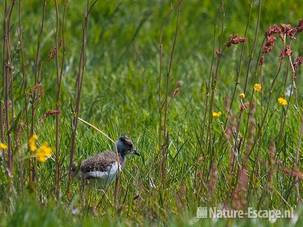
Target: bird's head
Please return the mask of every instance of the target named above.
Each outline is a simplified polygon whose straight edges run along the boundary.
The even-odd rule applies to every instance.
[[[134,154],[140,156],[136,149],[135,148],[131,139],[126,136],[121,136],[116,143],[117,151],[123,156],[127,155],[128,154]]]

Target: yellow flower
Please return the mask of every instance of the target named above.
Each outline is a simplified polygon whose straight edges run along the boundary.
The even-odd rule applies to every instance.
[[[7,148],[8,148],[6,144],[2,143],[0,143],[0,150],[7,150]]]
[[[37,160],[40,162],[45,162],[47,159],[51,157],[52,153],[52,149],[49,147],[47,143],[43,143],[38,149],[36,155]]]
[[[257,92],[261,92],[262,88],[262,85],[259,83],[255,83],[254,86],[254,91]]]
[[[212,112],[213,119],[214,118],[219,118],[222,114],[220,111],[218,112]]]
[[[243,92],[239,94],[239,96],[242,100],[243,99],[245,98],[245,94]]]
[[[28,144],[30,151],[35,152],[37,150],[37,146],[36,144],[38,137],[36,134],[33,134],[30,138],[28,142]]]
[[[285,98],[281,97],[279,97],[278,100],[279,105],[283,106],[287,106],[288,104],[287,100]]]

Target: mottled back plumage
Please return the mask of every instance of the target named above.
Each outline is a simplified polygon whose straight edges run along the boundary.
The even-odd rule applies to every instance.
[[[80,168],[81,172],[84,173],[90,172],[93,171],[99,171],[104,172],[108,171],[108,169],[113,163],[117,161],[121,162],[121,159],[117,153],[112,151],[106,151],[101,153],[100,153],[90,157],[82,162]]]

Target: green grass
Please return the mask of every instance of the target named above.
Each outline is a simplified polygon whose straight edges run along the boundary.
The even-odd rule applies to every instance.
[[[13,127],[14,163],[13,190],[9,191],[9,182],[2,164],[0,174],[0,226],[60,226],[161,225],[183,226],[190,224],[199,206],[218,206],[232,203],[231,193],[237,185],[238,173],[248,145],[242,146],[234,175],[230,175],[229,164],[233,139],[227,140],[223,129],[225,121],[232,121],[226,110],[227,97],[231,97],[235,84],[235,78],[240,62],[241,45],[233,46],[225,51],[221,59],[214,97],[213,110],[223,112],[222,116],[211,123],[211,131],[207,130],[210,92],[209,87],[213,48],[218,48],[221,40],[225,43],[231,34],[244,34],[250,7],[249,1],[224,1],[223,33],[219,30],[222,19],[219,1],[184,1],[180,8],[179,29],[169,85],[169,95],[173,92],[179,80],[183,82],[178,96],[172,98],[168,110],[168,121],[169,143],[167,159],[165,185],[161,184],[158,129],[160,120],[158,99],[159,65],[159,42],[162,28],[163,34],[163,76],[167,71],[176,25],[176,11],[168,16],[171,6],[177,1],[99,1],[95,6],[89,19],[87,58],[81,98],[80,117],[101,129],[114,139],[124,134],[131,136],[142,157],[129,157],[125,168],[120,176],[119,209],[115,205],[114,194],[115,184],[111,185],[105,195],[92,186],[85,194],[90,204],[84,204],[80,197],[80,181],[74,178],[70,195],[66,195],[70,146],[72,110],[76,93],[75,86],[81,43],[81,25],[84,5],[74,1],[69,1],[66,18],[65,34],[65,60],[61,99],[61,133],[60,156],[62,163],[61,193],[59,201],[55,200],[55,162],[51,160],[37,166],[37,181],[33,190],[28,185],[28,174],[27,125],[24,108],[24,95],[29,93],[34,84],[34,62],[42,12],[42,1],[22,1],[21,19],[24,48],[24,60],[26,76],[28,83],[26,93],[21,87],[23,81],[21,72],[20,49],[18,42],[18,13],[17,5],[12,14],[11,29],[13,65],[12,98],[14,102],[14,120],[18,123]],[[300,203],[296,202],[297,196],[295,187],[291,187],[294,178],[283,172],[282,167],[292,168],[300,136],[302,109],[302,70],[297,71],[298,105],[292,96],[287,111],[277,104],[277,98],[284,95],[285,89],[292,82],[288,60],[284,61],[271,96],[269,90],[277,69],[282,42],[278,40],[272,53],[266,56],[262,76],[259,70],[254,74],[258,53],[266,30],[271,24],[288,23],[296,25],[300,19],[303,6],[296,0],[262,1],[260,28],[257,38],[255,55],[252,59],[245,101],[252,99],[255,103],[255,128],[262,126],[261,137],[254,148],[247,163],[249,174],[249,189],[246,199],[248,206],[266,209],[286,209],[293,206],[300,219],[295,225],[302,223]],[[55,32],[56,22],[54,1],[47,1],[44,31],[41,38],[41,75],[44,94],[37,105],[35,117],[35,132],[39,137],[39,144],[46,140],[55,150],[55,116],[44,117],[46,112],[55,109],[56,97],[56,68],[54,60],[48,60],[49,53],[55,46]],[[79,163],[89,156],[112,147],[111,141],[79,121],[77,134],[75,162]],[[244,45],[240,78],[232,108],[232,116],[238,121],[240,101],[238,94],[243,91],[250,52],[252,48],[258,13],[258,1],[253,1],[247,34],[248,42]],[[269,150],[270,140],[275,142],[277,157],[282,163],[273,177],[273,190],[267,191],[269,168]],[[198,220],[197,225],[269,225],[267,220],[207,220]],[[249,109],[242,116],[240,134],[246,140],[256,138],[256,132],[244,137],[247,128]],[[291,42],[295,57],[302,54],[302,34],[298,34],[297,39]],[[262,94],[253,93],[253,85],[256,81],[262,83]],[[213,170],[208,178],[209,167],[215,159],[217,175]],[[276,225],[292,224],[290,220],[277,220]],[[214,192],[209,192],[209,183],[215,181]],[[0,18],[3,23],[4,9],[0,4]],[[73,216],[72,209],[78,209],[80,213]],[[91,207],[99,203],[99,207],[94,212]],[[302,195],[302,182],[299,180],[299,190]],[[5,101],[1,87],[1,104]],[[268,115],[262,120],[268,107]],[[214,37],[214,25],[217,31]],[[301,161],[298,169],[302,169]],[[4,31],[0,30],[1,38]],[[1,48],[1,63],[3,57]],[[210,144],[207,139],[210,134]]]

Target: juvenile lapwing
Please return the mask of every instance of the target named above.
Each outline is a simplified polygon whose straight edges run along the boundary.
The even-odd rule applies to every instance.
[[[134,154],[139,156],[139,154],[134,147],[132,140],[126,136],[121,136],[118,140],[115,145],[114,151],[105,151],[97,154],[85,160],[81,163],[80,170],[80,175],[82,179],[93,180],[98,181],[98,185],[99,184],[104,187],[106,186],[114,180],[119,172],[122,171],[125,164],[126,155],[130,154]]]

